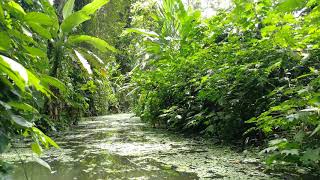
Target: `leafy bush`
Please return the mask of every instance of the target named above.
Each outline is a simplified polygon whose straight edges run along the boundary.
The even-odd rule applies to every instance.
[[[133,91],[136,97],[135,112],[145,120],[157,125],[177,130],[191,131],[217,137],[222,140],[236,140],[244,134],[248,141],[257,141],[263,138],[270,140],[269,147],[262,152],[269,152],[268,164],[278,164],[282,161],[288,164],[296,164],[319,168],[319,133],[320,129],[319,120],[319,29],[319,3],[315,1],[297,1],[293,0],[275,1],[268,0],[254,1],[234,1],[234,7],[227,11],[220,11],[214,16],[207,19],[201,18],[200,13],[191,9],[186,9],[181,0],[164,0],[162,4],[149,15],[156,23],[152,26],[148,26],[149,30],[143,30],[143,26],[127,30],[126,33],[138,33],[144,37],[134,42],[145,48],[138,47],[134,54],[143,54],[145,58],[137,62],[138,68],[134,69],[132,80]]]
[[[71,124],[76,120],[70,121],[73,117],[79,117],[78,113],[73,111],[81,108],[82,112],[88,109],[87,101],[84,97],[86,88],[82,90],[80,87],[84,86],[88,79],[92,78],[93,71],[101,67],[100,64],[103,64],[95,54],[78,45],[80,43],[86,43],[94,47],[100,51],[116,51],[116,49],[103,40],[91,36],[83,35],[72,35],[73,31],[82,23],[90,19],[90,15],[94,14],[99,8],[108,2],[108,0],[95,0],[85,6],[79,11],[73,12],[74,0],[68,0],[64,5],[62,12],[62,19],[59,19],[55,9],[47,0],[41,0],[36,3],[32,1],[28,1],[21,3],[17,3],[12,0],[5,0],[0,2],[0,84],[1,89],[0,98],[0,154],[6,151],[13,145],[12,141],[16,139],[17,135],[32,138],[33,142],[31,145],[33,152],[40,155],[44,148],[49,148],[49,146],[59,147],[54,141],[43,133],[40,129],[49,130],[48,125],[56,126],[60,123],[65,124]],[[35,160],[42,165],[51,168],[43,161],[35,157]],[[59,119],[65,114],[69,115],[70,119]],[[87,59],[90,59],[90,63],[94,64],[91,68]],[[81,69],[85,69],[88,73],[82,73]]]

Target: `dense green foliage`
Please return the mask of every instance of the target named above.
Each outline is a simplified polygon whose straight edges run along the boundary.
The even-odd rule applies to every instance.
[[[144,22],[155,22],[151,24],[140,24],[132,29],[128,29],[125,33],[138,33],[144,37],[135,39],[136,49],[132,54],[139,54],[141,58],[133,72],[132,83],[132,92],[135,96],[135,112],[144,120],[149,121],[156,125],[180,131],[198,132],[205,135],[214,136],[222,140],[236,140],[244,134],[245,143],[258,142],[265,138],[271,140],[268,148],[263,151],[269,154],[267,164],[276,164],[301,165],[318,169],[320,165],[320,118],[319,114],[320,96],[319,92],[320,84],[319,70],[320,66],[319,53],[319,32],[320,5],[318,1],[312,0],[285,0],[281,1],[265,0],[256,1],[244,0],[236,0],[233,7],[227,11],[220,11],[214,16],[207,19],[202,18],[200,12],[190,8],[186,9],[181,0],[164,0],[162,4],[153,11],[145,11],[151,19]]]
[[[155,126],[181,132],[194,133],[209,137],[213,137],[223,142],[241,142],[245,145],[263,145],[267,147],[260,154],[266,154],[266,161],[268,165],[299,167],[320,170],[320,78],[319,73],[320,63],[319,37],[320,2],[316,0],[235,0],[229,9],[218,11],[213,17],[204,17],[198,9],[189,7],[180,0],[145,1],[139,0],[56,0],[53,5],[47,0],[1,0],[0,8],[0,153],[6,152],[18,137],[32,138],[31,147],[34,153],[41,154],[43,148],[58,147],[56,143],[41,131],[59,130],[77,123],[82,116],[103,115],[112,112],[128,111],[131,107],[142,120],[149,122]],[[37,162],[49,168],[47,164],[36,157]],[[0,171],[6,168],[0,163]]]
[[[123,88],[128,81],[125,74],[133,68],[132,66],[135,60],[128,55],[127,47],[130,45],[131,37],[121,36],[123,29],[131,26],[130,8],[134,0],[112,0],[100,10],[93,18],[82,26],[82,31],[90,35],[93,35],[105,40],[109,43],[116,47],[119,53],[106,52],[98,54],[106,63],[106,76],[99,79],[95,78],[95,85],[100,89],[93,94],[95,100],[96,114],[99,115],[103,115],[107,113],[116,113],[128,111],[130,99],[126,97],[127,92]],[[97,82],[99,80],[103,81],[104,87],[103,87]]]
[[[82,23],[90,19],[93,14],[101,7],[106,4],[109,0],[95,0],[85,6],[80,10],[73,13],[74,0],[69,0],[63,3],[61,14],[46,0],[41,0],[38,2],[29,1],[17,2],[10,0],[0,1],[0,73],[1,77],[0,84],[1,88],[0,101],[0,154],[13,145],[10,141],[14,141],[18,135],[25,137],[31,137],[34,142],[31,145],[33,152],[40,155],[43,147],[47,148],[51,145],[58,148],[57,144],[38,129],[47,130],[65,124],[70,124],[77,121],[81,116],[81,112],[86,112],[89,108],[87,95],[96,91],[91,79],[105,70],[102,66],[105,63],[92,52],[79,45],[81,43],[85,43],[94,47],[98,50],[104,52],[110,50],[115,53],[116,49],[103,40],[91,36],[74,34],[75,29]],[[50,167],[43,161],[35,157],[37,162],[47,167]]]

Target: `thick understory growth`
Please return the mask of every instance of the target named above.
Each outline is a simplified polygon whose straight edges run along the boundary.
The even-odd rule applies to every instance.
[[[0,85],[0,153],[7,151],[19,137],[33,139],[31,146],[34,153],[40,155],[44,148],[49,148],[49,146],[60,147],[41,131],[47,131],[68,126],[75,123],[84,115],[94,113],[94,103],[96,99],[93,95],[99,88],[93,83],[99,80],[101,86],[106,86],[106,64],[93,52],[116,52],[115,48],[103,40],[95,37],[77,33],[77,28],[84,22],[89,20],[93,14],[110,0],[97,0],[91,1],[78,10],[74,11],[75,0],[55,1],[41,0],[37,1],[27,0],[23,1],[3,0],[0,3]],[[35,156],[35,161],[49,168],[48,164]],[[0,161],[0,173],[6,170],[5,165]]]
[[[320,81],[319,70],[320,66],[319,33],[320,3],[314,0],[285,0],[281,1],[267,0],[253,1],[247,0],[243,1],[235,0],[229,10],[221,11],[209,18],[203,18],[200,12],[186,7],[181,0],[164,0],[161,4],[140,2],[140,6],[133,17],[133,24],[136,28],[127,29],[126,33],[137,33],[142,36],[133,39],[132,55],[139,59],[137,66],[131,73],[132,77],[131,84],[135,111],[142,119],[155,125],[178,131],[193,132],[217,138],[223,141],[242,140],[247,144],[258,143],[268,140],[267,148],[261,152],[267,154],[267,164],[278,166],[304,167],[320,170],[320,117],[319,113],[320,97]]]

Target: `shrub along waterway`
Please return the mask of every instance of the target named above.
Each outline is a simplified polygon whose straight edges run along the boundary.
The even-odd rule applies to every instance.
[[[50,164],[51,171],[32,161],[32,157],[28,143],[18,143],[12,152],[2,155],[5,160],[9,160],[14,166],[13,170],[7,175],[1,178],[12,180],[25,180],[27,175],[29,180],[87,180],[110,179],[175,179],[179,180],[198,179],[277,179],[277,176],[264,173],[258,158],[250,153],[243,153],[225,146],[217,145],[207,140],[188,138],[162,130],[155,129],[142,122],[131,114],[118,114],[108,116],[87,118],[69,131],[53,135],[53,137],[62,149],[52,149],[45,151],[45,153],[40,157]],[[18,159],[23,159],[23,163]]]

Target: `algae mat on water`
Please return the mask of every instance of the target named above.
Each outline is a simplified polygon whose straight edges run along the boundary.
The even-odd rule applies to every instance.
[[[171,134],[165,131],[151,128],[146,124],[142,122],[131,114],[118,114],[108,116],[88,118],[83,121],[77,126],[66,132],[54,135],[54,138],[61,147],[61,149],[52,149],[45,152],[42,158],[48,162],[52,168],[51,172],[37,164],[31,161],[23,164],[19,163],[18,158],[15,152],[5,154],[3,158],[12,162],[16,166],[11,173],[1,178],[11,180],[24,180],[26,172],[29,179],[36,180],[87,180],[110,179],[175,179],[179,180],[198,179],[271,179],[276,178],[262,172],[257,158],[248,154],[238,153],[227,147],[215,146],[209,142],[182,137],[181,135]],[[31,157],[27,144],[20,144],[20,148],[17,150],[22,158],[28,161]]]

